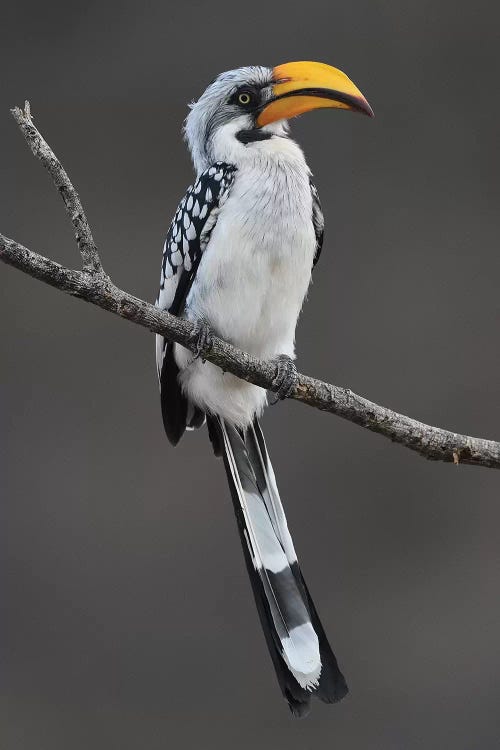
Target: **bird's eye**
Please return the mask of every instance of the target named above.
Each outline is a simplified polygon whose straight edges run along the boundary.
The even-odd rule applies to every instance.
[[[250,103],[252,98],[249,92],[241,92],[238,96],[238,101],[240,105],[246,106]]]

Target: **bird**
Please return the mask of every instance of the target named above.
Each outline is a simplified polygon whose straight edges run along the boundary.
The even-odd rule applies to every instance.
[[[164,243],[157,307],[193,323],[193,351],[156,335],[156,357],[164,431],[174,446],[186,432],[206,425],[215,455],[223,459],[247,569],[261,623],[281,691],[295,717],[307,716],[313,696],[327,703],[336,703],[348,693],[347,684],[325,633],[300,568],[259,419],[267,403],[267,391],[222,370],[204,358],[215,335],[258,358],[274,361],[276,374],[273,384],[278,400],[291,394],[296,384],[295,333],[297,322],[323,243],[324,221],[320,200],[302,149],[291,137],[289,119],[319,108],[343,109],[374,116],[370,104],[345,73],[325,63],[298,60],[273,67],[247,66],[219,74],[191,106],[183,128],[196,176],[176,210]]]

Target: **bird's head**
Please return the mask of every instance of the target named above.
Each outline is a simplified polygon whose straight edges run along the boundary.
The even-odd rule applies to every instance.
[[[310,110],[321,108],[336,108],[353,110],[373,117],[373,111],[365,98],[354,84],[342,71],[325,64],[314,62],[292,62],[272,68],[258,66],[246,67],[223,73],[212,82],[198,100],[192,104],[185,126],[185,134],[198,173],[216,160],[238,162],[238,155],[253,145],[287,134],[287,120]]]

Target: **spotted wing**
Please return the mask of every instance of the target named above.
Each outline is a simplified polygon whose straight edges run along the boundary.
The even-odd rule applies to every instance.
[[[310,182],[312,198],[312,217],[316,238],[316,249],[313,261],[313,267],[317,264],[322,250],[324,231],[324,218],[319,197],[318,192],[313,182]]]
[[[217,220],[218,212],[228,196],[234,180],[235,166],[218,161],[201,174],[193,186],[189,188],[178,207],[164,243],[160,288],[156,304],[160,308],[176,315],[182,315],[186,299],[196,274],[201,257]],[[203,421],[204,415],[195,413],[189,414],[189,405],[178,384],[178,368],[173,355],[173,345],[158,334],[156,338],[156,360],[160,386],[163,421],[168,438],[176,445],[187,426],[197,426]]]

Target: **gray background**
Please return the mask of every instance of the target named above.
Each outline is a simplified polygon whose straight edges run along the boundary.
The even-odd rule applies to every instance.
[[[490,470],[433,464],[358,427],[292,402],[268,411],[264,424],[305,574],[350,684],[351,696],[336,708],[315,703],[309,719],[294,723],[281,699],[252,601],[221,464],[213,460],[205,433],[191,435],[174,451],[162,435],[151,334],[0,266],[1,503],[6,615],[3,745],[8,750],[115,748],[318,748],[409,750],[416,748],[494,749],[500,744],[500,475]],[[12,122],[7,109],[29,97],[37,121],[81,192],[107,270],[118,285],[150,300],[156,295],[163,238],[176,205],[192,176],[180,129],[187,105],[219,71],[246,64],[317,58],[343,68],[356,81],[377,112],[375,121],[341,112],[315,112],[293,124],[315,174],[327,221],[325,248],[298,332],[299,367],[430,423],[485,437],[500,438],[499,273],[499,11],[496,3],[404,2],[293,3],[14,3],[3,9],[0,71],[1,231],[67,264],[79,263],[71,231],[58,197]]]

